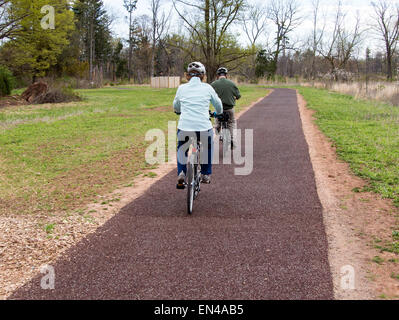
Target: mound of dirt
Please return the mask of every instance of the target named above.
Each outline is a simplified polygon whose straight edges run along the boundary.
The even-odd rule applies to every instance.
[[[27,102],[32,103],[40,97],[45,95],[48,91],[48,87],[47,83],[43,82],[36,82],[28,87],[27,90],[22,93],[21,97],[27,101]]]

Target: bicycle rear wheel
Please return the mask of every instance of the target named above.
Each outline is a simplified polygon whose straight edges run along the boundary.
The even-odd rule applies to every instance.
[[[190,216],[193,212],[193,207],[195,195],[196,182],[195,180],[193,159],[190,159],[189,163],[187,165],[187,211]]]

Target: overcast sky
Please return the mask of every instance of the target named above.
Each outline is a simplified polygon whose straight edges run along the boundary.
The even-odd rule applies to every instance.
[[[347,14],[345,22],[349,29],[354,24],[356,13],[359,13],[364,26],[365,25],[370,23],[370,16],[373,12],[371,5],[371,0],[341,0],[344,6],[344,10]],[[113,26],[113,30],[116,35],[123,38],[127,38],[128,32],[128,26],[126,18],[126,12],[123,6],[123,0],[103,0],[107,8],[117,19]],[[306,36],[312,31],[311,10],[311,6],[312,0],[298,0],[301,6],[301,11],[302,15],[305,19],[304,21],[292,37],[299,40],[305,40]],[[330,20],[332,19],[338,3],[338,0],[321,0],[321,9],[327,16]],[[146,14],[150,16],[150,0],[138,0],[137,9],[134,13],[134,15],[138,16]],[[370,46],[374,50],[380,45],[374,40],[373,40],[370,34],[365,34],[366,41],[364,41],[364,46]],[[164,0],[163,8],[167,11],[171,10],[172,4],[171,0]],[[249,3],[265,3],[265,1],[259,0],[248,0]],[[243,34],[239,39],[244,45],[246,40]],[[241,32],[238,28],[236,32]],[[261,40],[266,41],[266,37]]]

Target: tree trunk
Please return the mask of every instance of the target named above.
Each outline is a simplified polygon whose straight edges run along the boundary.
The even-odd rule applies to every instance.
[[[156,32],[157,24],[156,17],[153,17],[153,33],[152,44],[151,61],[151,77],[155,76],[155,58],[156,40]]]
[[[389,81],[392,80],[393,76],[392,71],[392,53],[389,47],[387,49],[387,78]]]
[[[206,67],[208,68],[208,72],[207,83],[211,83],[213,75],[213,64],[211,43],[210,32],[210,0],[205,0],[205,18],[206,38],[206,42],[207,40],[206,47]]]
[[[130,12],[129,19],[129,50],[128,67],[128,78],[129,84],[131,80],[132,68],[132,12]]]
[[[93,81],[93,22],[92,20],[90,24],[90,28],[89,47],[89,67],[90,77],[90,81]]]
[[[316,78],[316,50],[314,49],[312,53],[312,57],[311,74],[311,79],[314,81]]]

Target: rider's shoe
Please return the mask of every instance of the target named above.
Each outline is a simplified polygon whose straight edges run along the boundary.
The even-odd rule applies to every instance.
[[[186,178],[186,176],[184,172],[181,172],[178,177],[178,185],[184,185]]]
[[[209,184],[211,183],[210,176],[208,175],[202,175],[202,177],[201,182],[205,184]]]

